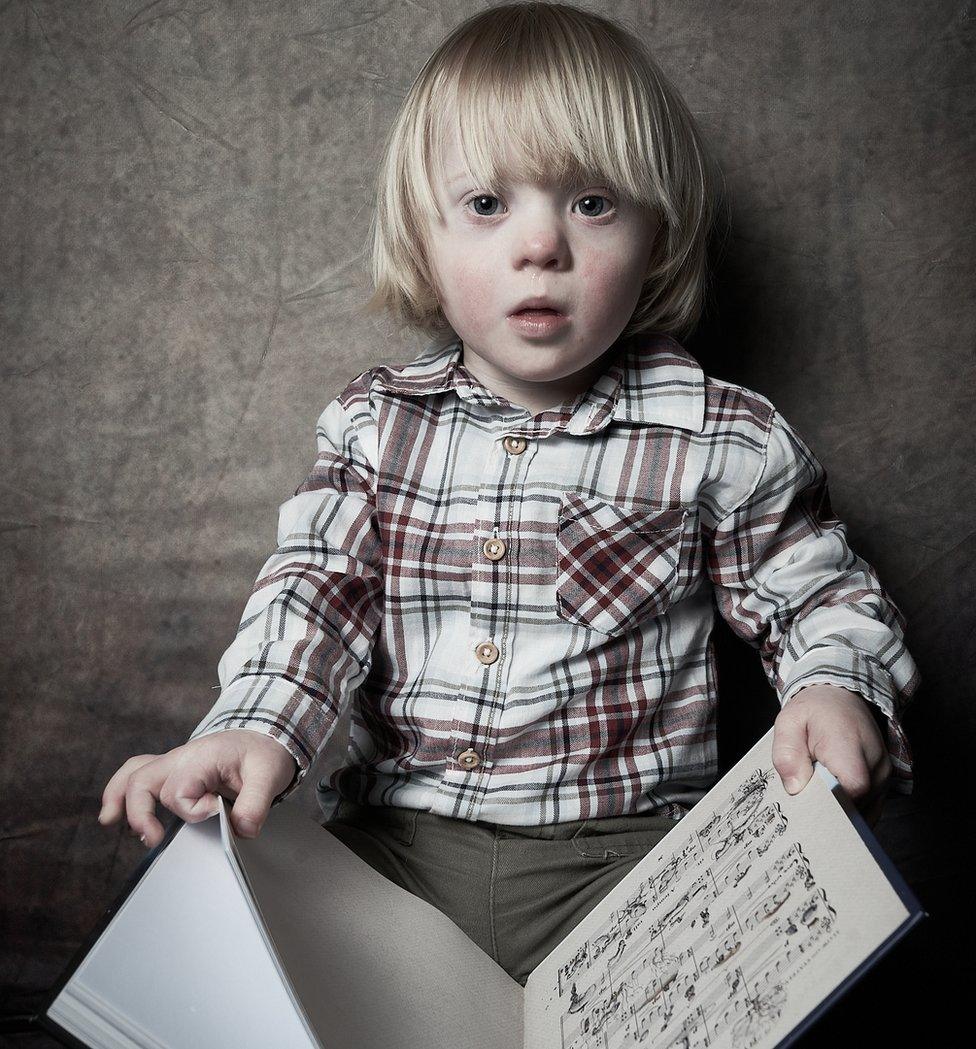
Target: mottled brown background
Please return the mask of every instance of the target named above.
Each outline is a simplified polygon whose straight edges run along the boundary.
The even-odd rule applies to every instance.
[[[417,69],[450,26],[484,5],[458,2],[280,2],[7,0],[0,3],[3,450],[2,501],[2,793],[0,986],[5,1013],[35,1008],[143,854],[123,830],[96,825],[101,788],[126,755],[178,745],[213,701],[217,659],[233,635],[254,575],[274,544],[277,509],[313,462],[316,416],[356,372],[384,360],[408,361],[423,344],[392,339],[386,325],[355,312],[370,291],[362,256],[382,138]],[[913,1018],[956,1009],[972,929],[961,841],[972,829],[973,632],[974,160],[974,3],[828,0],[737,3],[699,2],[597,4],[635,27],[686,96],[729,177],[735,220],[710,318],[689,346],[712,373],[764,392],[804,434],[828,469],[833,506],[904,612],[923,683],[907,721],[917,758],[917,794],[891,801],[879,835],[931,915],[803,1044],[847,1044],[854,1019],[877,1024],[878,1040],[904,1037]],[[755,655],[722,625],[724,755],[731,756],[770,720],[774,708]],[[10,1045],[51,1045],[44,1035],[8,1035]]]

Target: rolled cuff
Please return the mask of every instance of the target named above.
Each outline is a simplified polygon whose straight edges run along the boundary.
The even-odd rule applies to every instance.
[[[289,797],[301,784],[319,750],[324,746],[334,726],[334,720],[324,713],[310,725],[308,695],[290,682],[276,677],[263,680],[250,676],[233,681],[222,693],[214,705],[192,732],[189,740],[231,729],[242,729],[259,732],[273,739],[285,748],[295,760],[296,770],[290,785],[273,800],[275,804]],[[299,719],[294,715],[299,711],[303,714]]]

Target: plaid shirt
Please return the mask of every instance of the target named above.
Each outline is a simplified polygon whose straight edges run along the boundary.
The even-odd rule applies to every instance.
[[[280,509],[277,550],[261,569],[235,639],[219,661],[221,694],[192,736],[233,728],[257,729],[280,741],[299,763],[293,791],[350,704],[347,760],[320,789],[324,797],[420,809],[456,818],[529,826],[653,810],[679,819],[717,778],[716,715],[717,679],[712,640],[715,606],[737,635],[755,647],[781,704],[812,682],[827,682],[859,693],[882,711],[895,789],[911,790],[911,757],[898,717],[920,678],[903,640],[905,620],[870,566],[847,546],[845,526],[832,514],[823,467],[781,413],[760,393],[712,377],[670,336],[617,342],[601,377],[579,397],[536,415],[491,392],[461,364],[461,342],[432,344],[410,364],[373,367],[355,378],[323,412],[317,425],[318,457],[309,477]]]

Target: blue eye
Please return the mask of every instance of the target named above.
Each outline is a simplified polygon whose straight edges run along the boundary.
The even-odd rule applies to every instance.
[[[483,201],[498,201],[498,198],[492,195],[486,194],[478,194],[467,201],[465,206],[472,203],[478,204]],[[483,217],[492,217],[490,216],[485,216],[480,212],[475,212]]]
[[[610,203],[607,197],[599,194],[588,194],[581,198],[577,203],[591,202],[594,201],[603,201],[606,205]],[[602,210],[596,214],[587,214],[587,217],[597,217],[601,214],[605,213],[605,210]]]

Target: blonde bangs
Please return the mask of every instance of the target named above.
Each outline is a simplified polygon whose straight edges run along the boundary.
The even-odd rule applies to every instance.
[[[440,213],[431,183],[439,176],[446,138],[455,133],[475,185],[500,189],[512,181],[600,184],[655,212],[661,223],[638,305],[622,335],[654,330],[682,336],[695,328],[703,307],[707,274],[707,243],[714,223],[720,175],[704,150],[690,112],[635,36],[607,19],[561,4],[525,3],[487,9],[462,23],[444,40],[419,73],[392,128],[378,178],[376,209],[371,227],[371,266],[375,289],[366,312],[388,311],[402,326],[439,336],[452,333],[439,307],[434,279],[426,260],[428,230]]]

